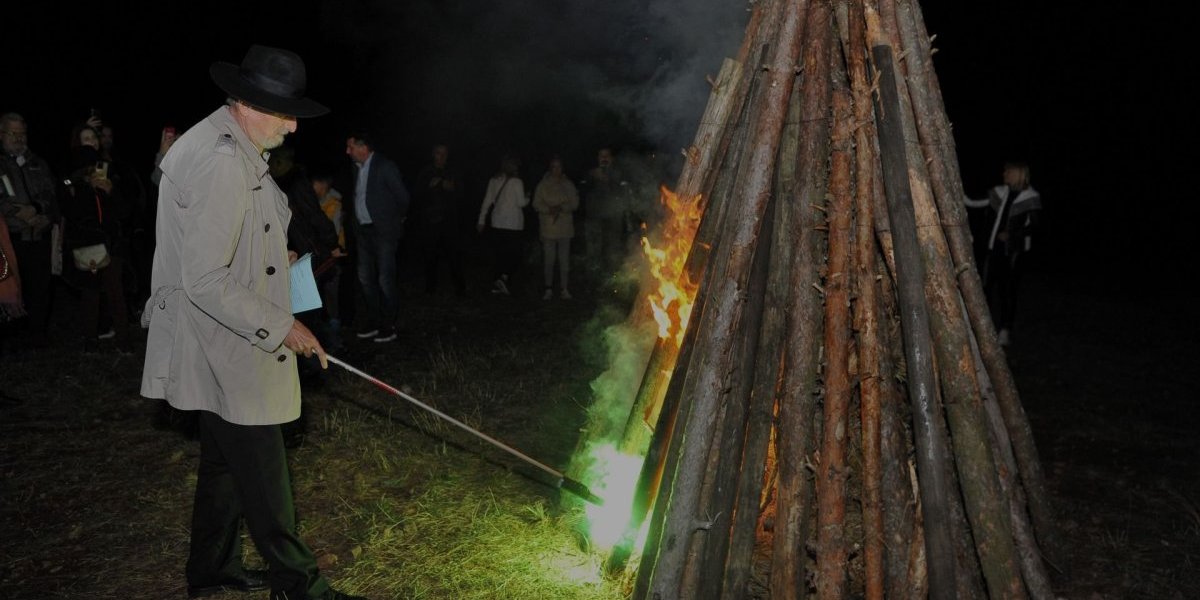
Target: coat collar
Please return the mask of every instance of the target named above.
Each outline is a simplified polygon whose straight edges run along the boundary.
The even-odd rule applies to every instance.
[[[263,179],[269,171],[269,167],[266,157],[267,153],[258,153],[256,147],[242,128],[233,117],[231,106],[221,106],[208,117],[209,122],[220,131],[223,135],[227,134],[231,135],[244,158],[253,169],[255,178],[259,180]]]

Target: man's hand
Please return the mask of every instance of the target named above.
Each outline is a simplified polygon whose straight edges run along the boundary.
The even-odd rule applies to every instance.
[[[291,329],[285,338],[283,344],[297,354],[301,354],[306,357],[312,357],[315,353],[318,357],[323,370],[329,368],[325,351],[313,333],[302,323],[295,319]]]
[[[331,252],[331,256],[336,258],[340,258],[348,256],[348,254],[345,250],[340,247],[335,247]]]
[[[288,255],[289,265],[294,264],[298,260],[299,256],[296,252],[292,250],[288,250],[287,253]]]

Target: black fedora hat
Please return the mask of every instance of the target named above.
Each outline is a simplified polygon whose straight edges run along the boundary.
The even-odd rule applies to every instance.
[[[248,104],[267,111],[297,117],[315,117],[329,113],[328,108],[309,98],[304,97],[306,85],[306,73],[303,61],[296,53],[287,50],[259,45],[252,45],[239,66],[226,62],[214,62],[210,68],[210,74],[215,83],[231,96]]]

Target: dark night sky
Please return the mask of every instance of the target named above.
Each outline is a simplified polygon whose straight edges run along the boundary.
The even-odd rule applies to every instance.
[[[466,1],[302,0],[289,3],[124,2],[91,4],[31,3],[7,8],[2,42],[6,64],[0,110],[22,112],[31,122],[31,147],[53,161],[65,154],[69,128],[95,105],[117,129],[126,156],[149,162],[162,124],[189,126],[224,100],[206,73],[213,60],[239,61],[249,44],[258,42],[297,50],[308,63],[311,95],[335,109],[329,117],[305,121],[292,139],[306,161],[341,165],[344,132],[362,124],[377,132],[382,149],[397,157],[407,172],[416,171],[434,139],[449,140],[469,174],[484,180],[501,150],[514,149],[526,158],[526,178],[538,176],[549,153],[565,155],[569,172],[581,173],[600,143],[673,157],[690,139],[708,93],[702,76],[718,71],[721,57],[735,53],[747,12],[745,3],[668,0],[556,1],[552,0]],[[1168,45],[1176,18],[1099,8],[1093,2],[927,2],[923,10],[938,51],[934,58],[956,139],[966,192],[978,197],[999,180],[1001,164],[1008,157],[1025,157],[1046,200],[1055,268],[1076,272],[1117,274],[1116,281],[1148,264],[1165,275],[1195,251],[1187,245],[1198,213],[1182,178],[1185,156],[1166,147],[1173,138],[1187,145],[1183,124],[1191,121],[1174,52]]]

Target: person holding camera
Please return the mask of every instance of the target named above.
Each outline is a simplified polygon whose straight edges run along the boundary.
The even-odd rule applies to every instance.
[[[101,160],[99,134],[91,123],[82,123],[73,129],[71,141],[71,155],[63,207],[63,232],[64,280],[81,291],[80,315],[85,353],[98,352],[100,339],[112,339],[118,352],[127,354],[133,352],[129,343],[128,318],[124,295],[123,268],[128,256],[129,245],[123,231],[123,223],[130,217],[128,207],[110,175],[111,162]],[[106,308],[110,325],[101,335],[100,316],[102,303]]]

